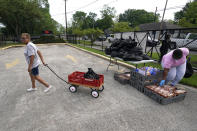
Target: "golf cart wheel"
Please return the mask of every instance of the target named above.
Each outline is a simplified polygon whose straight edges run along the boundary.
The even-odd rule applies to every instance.
[[[77,87],[73,86],[70,86],[69,88],[70,92],[74,93],[77,92]]]
[[[104,90],[104,86],[102,85],[99,89],[100,93],[101,92]]]
[[[91,90],[91,94],[94,98],[98,98],[99,96],[99,92],[95,90],[93,90],[92,92]]]

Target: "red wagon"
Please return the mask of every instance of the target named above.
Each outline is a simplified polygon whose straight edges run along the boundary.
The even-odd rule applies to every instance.
[[[77,87],[82,86],[87,87],[92,89],[91,94],[94,98],[98,98],[99,96],[99,90],[100,92],[104,90],[104,75],[99,75],[99,79],[98,80],[96,79],[90,79],[84,78],[84,76],[85,72],[80,72],[76,71],[76,72],[71,73],[73,74],[68,75],[68,82],[71,86],[70,85],[69,90],[73,93],[75,93],[77,91]]]

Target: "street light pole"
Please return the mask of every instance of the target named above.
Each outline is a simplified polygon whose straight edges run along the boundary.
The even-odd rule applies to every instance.
[[[66,1],[68,0],[65,0],[65,18],[66,30],[66,34],[65,32],[66,36],[66,40],[67,39],[67,35],[68,31],[67,26],[67,2]]]

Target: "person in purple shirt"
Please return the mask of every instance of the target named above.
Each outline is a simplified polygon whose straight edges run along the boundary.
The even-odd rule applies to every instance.
[[[185,74],[186,70],[186,65],[187,55],[189,55],[189,50],[186,48],[180,48],[175,50],[174,50],[170,52],[163,56],[162,61],[161,63],[163,68],[164,68],[163,77],[160,83],[160,86],[164,86],[164,85],[169,83],[170,81],[171,83],[171,85],[174,86],[180,82],[183,78]]]

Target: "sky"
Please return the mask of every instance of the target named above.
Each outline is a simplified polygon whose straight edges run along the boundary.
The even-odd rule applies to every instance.
[[[155,12],[157,6],[158,10],[158,12],[156,12],[160,14],[161,17],[163,15],[163,11],[166,1],[167,0],[67,0],[67,7],[68,21],[70,24],[72,20],[72,16],[75,12],[76,11],[83,11],[87,13],[89,12],[93,12],[97,14],[98,14],[98,19],[100,16],[100,11],[105,4],[106,4],[111,7],[115,7],[116,11],[116,15],[117,15],[124,12],[125,10],[130,9],[143,9],[150,12]],[[53,19],[54,19],[60,23],[61,24],[65,26],[65,15],[64,17],[65,11],[65,0],[48,0],[50,5],[50,13]],[[168,20],[169,19],[174,19],[174,13],[182,9],[181,7],[183,7],[186,3],[192,1],[190,0],[168,0],[168,3],[166,13],[164,19]]]

